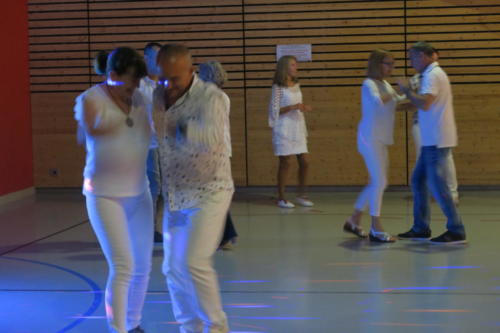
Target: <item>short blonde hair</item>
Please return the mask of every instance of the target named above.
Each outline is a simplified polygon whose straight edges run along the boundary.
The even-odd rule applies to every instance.
[[[388,51],[383,49],[376,49],[371,52],[371,53],[368,60],[367,73],[367,77],[374,79],[381,79],[382,77],[381,66],[385,57],[389,57],[394,58],[392,54]]]
[[[287,81],[288,69],[290,62],[293,60],[297,62],[297,60],[295,56],[287,55],[281,57],[278,62],[276,68],[273,83],[279,86],[285,86],[287,85]],[[298,82],[298,78],[293,76],[292,81],[294,82]]]

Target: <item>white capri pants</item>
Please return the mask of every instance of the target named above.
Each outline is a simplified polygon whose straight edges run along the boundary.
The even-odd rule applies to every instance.
[[[456,170],[452,150],[450,152],[447,156],[446,162],[444,170],[445,170],[445,179],[448,186],[450,190],[453,200],[456,202],[459,198],[457,177],[456,174]],[[421,149],[421,137],[419,128],[418,123],[414,123],[412,127],[412,132],[415,145],[416,157],[417,162],[418,160]]]
[[[226,315],[222,308],[218,281],[216,273],[213,267],[213,256],[219,245],[233,192],[228,190],[216,193],[199,203],[196,207],[175,211],[168,211],[167,205],[165,209],[164,222],[164,249],[165,257],[163,268],[172,302],[173,310],[177,322],[181,324],[181,333],[228,333],[229,329]]]
[[[378,217],[380,216],[383,194],[387,186],[388,159],[388,152],[387,145],[381,142],[369,142],[365,140],[359,140],[358,145],[358,150],[363,157],[369,174],[370,179],[369,183],[360,194],[355,204],[355,209],[359,211],[365,211],[367,204],[369,207],[370,215]]]
[[[110,332],[115,333],[126,333],[140,324],[144,302],[147,290],[151,268],[153,241],[153,231],[152,200],[149,190],[140,195],[135,197],[103,197],[86,194],[87,211],[93,228],[109,266],[109,272],[105,295],[105,306]]]

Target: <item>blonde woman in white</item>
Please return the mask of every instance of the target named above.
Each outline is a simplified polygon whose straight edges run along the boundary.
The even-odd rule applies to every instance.
[[[278,61],[273,82],[271,99],[269,107],[269,125],[272,129],[273,133],[272,141],[275,155],[279,157],[278,180],[278,206],[284,208],[292,208],[296,206],[285,198],[285,191],[286,183],[290,167],[290,159],[292,155],[297,157],[299,168],[299,193],[296,199],[296,203],[309,208],[315,204],[306,196],[306,187],[309,163],[307,157],[308,152],[307,143],[307,130],[304,115],[304,113],[312,111],[312,107],[308,105],[303,104],[302,95],[297,77],[298,71],[296,58],[292,56],[283,56]]]
[[[388,233],[384,231],[380,218],[383,194],[388,182],[388,146],[393,144],[393,134],[395,110],[398,102],[404,100],[403,96],[398,95],[392,87],[385,79],[391,75],[394,65],[394,58],[388,51],[377,49],[371,53],[368,61],[367,76],[362,86],[362,118],[358,126],[358,133],[357,138],[358,150],[363,157],[370,177],[370,182],[363,190],[358,197],[353,214],[344,224],[344,231],[352,233],[361,238],[368,237],[360,225],[363,212],[368,205],[371,217],[371,228],[369,234],[370,240],[378,242],[394,242],[395,238]]]

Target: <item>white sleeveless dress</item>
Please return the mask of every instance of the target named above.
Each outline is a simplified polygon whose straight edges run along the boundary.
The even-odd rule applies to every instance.
[[[295,104],[302,103],[302,94],[298,83],[291,87],[284,87],[276,85],[272,85],[272,94],[269,109],[269,125],[273,131],[272,141],[275,155],[280,156],[296,155],[306,153],[308,153],[307,142],[307,130],[304,116],[302,112],[298,109],[290,111],[284,114],[279,113],[280,108]]]

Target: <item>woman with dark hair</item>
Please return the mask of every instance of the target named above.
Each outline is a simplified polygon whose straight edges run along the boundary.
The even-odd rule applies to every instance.
[[[130,48],[122,47],[114,50],[107,58],[98,54],[95,67],[99,75],[106,75],[105,81],[88,89],[77,98],[75,108],[75,118],[82,129],[87,152],[83,187],[89,219],[108,263],[109,271],[105,298],[106,312],[110,330],[112,333],[144,332],[140,327],[143,306],[148,284],[151,267],[153,240],[151,236],[153,232],[152,203],[146,176],[146,160],[151,137],[151,124],[148,117],[144,98],[137,90],[141,78],[147,74],[143,58]]]
[[[298,81],[297,59],[292,56],[283,56],[278,61],[273,82],[271,99],[269,107],[269,125],[272,129],[273,133],[273,146],[275,155],[279,157],[278,182],[278,206],[282,208],[292,208],[296,206],[293,203],[285,199],[285,189],[290,163],[290,156],[296,155],[299,165],[299,194],[296,199],[297,203],[308,208],[315,204],[306,196],[306,185],[308,172],[307,145],[307,131],[305,122],[304,113],[312,111],[311,106],[303,104],[302,95]]]
[[[102,76],[106,74],[106,70],[107,60],[109,53],[108,52],[104,50],[99,50],[101,51],[98,51],[93,61],[93,67],[96,74]]]
[[[221,90],[228,79],[227,73],[222,66],[219,61],[209,61],[199,65],[199,78],[206,82],[211,82],[218,86]],[[232,250],[233,246],[236,242],[238,235],[235,228],[231,217],[230,212],[227,213],[225,227],[219,247],[219,249],[226,250]]]
[[[380,219],[380,215],[383,194],[387,185],[388,163],[388,146],[393,144],[394,114],[398,101],[404,100],[404,96],[399,96],[386,80],[392,73],[394,66],[394,57],[387,50],[377,49],[371,53],[368,61],[367,76],[362,85],[362,118],[358,126],[357,144],[358,150],[364,159],[370,178],[370,182],[363,190],[358,197],[353,214],[344,224],[343,230],[362,238],[368,237],[360,225],[363,212],[368,205],[371,217],[371,228],[369,234],[370,240],[378,242],[394,242],[395,238],[388,233],[384,231]]]

